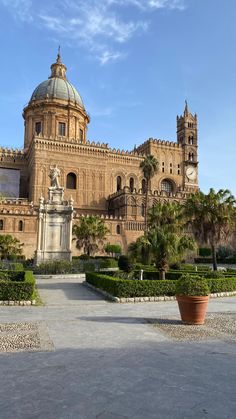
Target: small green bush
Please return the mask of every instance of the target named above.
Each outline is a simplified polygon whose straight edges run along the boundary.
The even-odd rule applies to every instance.
[[[35,290],[35,279],[32,271],[26,271],[21,273],[23,276],[24,280],[6,280],[0,281],[0,300],[4,301],[8,300],[13,301],[26,300],[30,300],[33,298]],[[20,271],[16,273],[20,274]]]
[[[210,248],[206,247],[200,247],[199,250],[199,256],[202,257],[208,257],[212,255],[212,252]]]
[[[176,286],[176,294],[182,296],[180,295],[191,296],[205,296],[209,295],[210,291],[207,280],[204,278],[198,276],[194,276],[187,274],[185,275],[184,275],[177,281]]]
[[[60,260],[56,261],[52,261],[40,263],[39,265],[35,267],[34,272],[37,274],[43,274],[41,275],[48,274],[63,274],[72,273],[73,271],[73,266],[71,262],[64,260]]]
[[[118,260],[118,265],[119,269],[120,269],[126,272],[131,272],[133,268],[133,266],[130,261],[130,260],[127,256],[123,255],[121,255]]]
[[[116,259],[112,258],[106,258],[99,260],[99,267],[100,269],[111,268],[117,268],[118,266],[118,261]]]

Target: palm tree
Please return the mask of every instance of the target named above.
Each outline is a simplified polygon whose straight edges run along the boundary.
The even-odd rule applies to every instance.
[[[220,241],[226,239],[232,233],[235,228],[236,220],[236,200],[229,190],[220,189],[217,193],[212,187],[207,195],[200,191],[189,196],[184,205],[184,210],[188,225],[197,240],[211,246],[213,262],[213,269],[217,271],[217,264],[216,249]]]
[[[148,194],[150,186],[150,181],[153,176],[157,172],[159,164],[155,157],[152,155],[147,155],[144,159],[140,164],[140,168],[142,169],[144,177],[146,181],[145,190],[145,211],[144,215],[145,231],[147,230],[147,223],[148,203]]]
[[[105,224],[104,220],[97,216],[91,216],[85,217],[80,217],[80,224],[73,225],[73,233],[76,237],[75,239],[77,248],[81,249],[82,248],[84,249],[84,253],[90,256],[99,249],[99,244],[102,245],[106,235],[109,231]]]
[[[157,270],[159,271],[159,277],[161,280],[165,279],[165,274],[168,269],[170,260],[184,255],[187,250],[194,250],[195,244],[193,238],[187,235],[181,235],[172,229],[171,229],[169,225],[163,225],[156,227],[149,229],[146,235],[149,250],[153,256]]]
[[[159,272],[160,279],[165,279],[165,274],[169,266],[171,260],[181,257],[188,250],[194,250],[195,246],[195,242],[191,236],[184,234],[184,220],[182,207],[176,203],[163,203],[159,202],[152,208],[148,211],[148,223],[149,229],[145,232],[144,236],[138,239],[129,250],[137,255],[138,250],[148,255],[153,257],[156,267]]]
[[[20,256],[22,253],[22,249],[23,243],[20,243],[20,241],[14,237],[10,235],[6,234],[8,235],[0,235],[0,255],[2,259],[6,259],[12,256]]]

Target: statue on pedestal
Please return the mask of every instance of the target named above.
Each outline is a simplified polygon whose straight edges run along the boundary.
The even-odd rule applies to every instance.
[[[60,177],[60,169],[56,166],[58,165],[54,165],[54,167],[50,166],[50,169],[49,176],[51,180],[51,187],[55,188],[56,189],[60,188],[59,182],[58,178]]]

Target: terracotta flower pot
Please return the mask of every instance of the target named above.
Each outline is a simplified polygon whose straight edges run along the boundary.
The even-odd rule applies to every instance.
[[[209,296],[176,296],[179,308],[182,321],[187,324],[202,325],[205,321],[205,317],[209,299]]]

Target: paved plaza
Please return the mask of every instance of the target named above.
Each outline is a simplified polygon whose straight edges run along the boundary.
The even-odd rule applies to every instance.
[[[68,279],[37,279],[38,287],[44,306],[11,307],[7,306],[0,307],[1,322],[0,337],[3,343],[0,355],[1,371],[0,402],[0,419],[123,419],[127,418],[138,419],[166,418],[185,419],[197,418],[218,419],[234,419],[236,410],[235,394],[236,372],[235,318],[236,312],[235,305],[236,297],[214,299],[210,301],[206,326],[197,328],[195,332],[192,326],[182,326],[179,321],[177,303],[173,301],[152,303],[118,304],[105,301],[97,294],[72,277]]]

